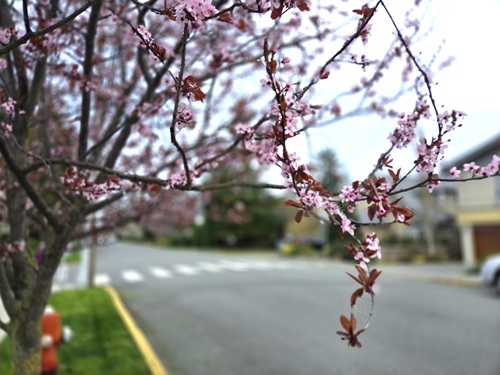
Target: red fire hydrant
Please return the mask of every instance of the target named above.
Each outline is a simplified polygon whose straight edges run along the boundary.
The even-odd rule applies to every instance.
[[[41,355],[42,359],[42,375],[56,375],[59,366],[57,354],[57,350],[59,345],[62,340],[62,332],[61,315],[50,306],[47,306],[41,319],[42,331],[42,351]]]

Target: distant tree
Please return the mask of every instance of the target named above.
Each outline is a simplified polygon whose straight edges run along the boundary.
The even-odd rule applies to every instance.
[[[331,192],[335,192],[339,193],[343,186],[343,185],[347,183],[348,177],[342,172],[342,163],[340,163],[334,150],[330,149],[322,149],[314,159],[314,166],[310,169],[318,176],[317,178],[321,183],[321,185]],[[326,232],[326,239],[329,245],[329,254],[332,255],[342,253],[344,257],[350,255],[343,250],[344,242],[344,237],[341,230],[334,226],[329,226]],[[355,219],[355,213],[346,213],[346,215],[351,221]]]
[[[318,176],[317,180],[321,182],[322,186],[330,192],[340,192],[341,188],[347,181],[347,177],[342,170],[342,164],[340,163],[334,150],[330,149],[322,149],[317,155],[314,160],[314,165],[311,169]]]
[[[194,235],[195,243],[205,246],[242,247],[257,247],[261,246],[270,247],[274,245],[283,232],[285,217],[284,219],[283,199],[261,189],[235,188],[229,191],[225,190],[214,190],[203,194],[202,203],[204,218],[204,222],[195,228]],[[258,181],[261,177],[259,171],[251,167],[249,163],[243,163],[236,166],[232,165],[213,174],[208,182],[212,184],[222,184],[241,179],[248,179]]]

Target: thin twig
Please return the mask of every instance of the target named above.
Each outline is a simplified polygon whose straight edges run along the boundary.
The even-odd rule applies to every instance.
[[[54,31],[69,23],[85,11],[96,2],[101,0],[87,0],[86,4],[76,10],[71,14],[65,18],[45,28],[35,32],[28,32],[20,38],[14,40],[5,46],[0,49],[0,56],[6,54],[31,40],[31,39],[45,35]]]
[[[182,44],[181,61],[179,73],[176,83],[176,93],[173,112],[172,119],[170,126],[170,136],[172,144],[175,146],[181,156],[186,177],[186,185],[188,188],[191,184],[191,177],[188,163],[186,155],[183,149],[178,142],[176,136],[176,125],[181,93],[182,84],[185,65],[186,59],[187,39],[189,34],[188,26],[187,23],[184,27],[182,39]]]

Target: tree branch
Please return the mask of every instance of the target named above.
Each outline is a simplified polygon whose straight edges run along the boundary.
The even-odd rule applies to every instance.
[[[6,311],[9,316],[14,316],[15,312],[15,299],[9,282],[6,274],[5,267],[5,263],[0,261],[0,297],[2,301]],[[7,328],[4,323],[0,322],[0,328],[7,331]]]
[[[45,28],[35,32],[28,32],[20,38],[16,39],[0,49],[0,56],[8,53],[16,49],[20,46],[26,43],[30,40],[34,38],[42,36],[52,32],[68,24],[77,17],[84,12],[91,6],[96,2],[101,0],[87,0],[87,3],[73,12],[73,13],[68,16],[60,21],[53,24]]]
[[[28,10],[28,2],[27,0],[23,0],[23,19],[25,27],[26,34],[28,34],[32,33],[32,31],[30,25]]]
[[[184,168],[186,175],[186,186],[190,187],[191,183],[191,178],[188,164],[186,155],[184,151],[178,142],[176,138],[176,125],[180,99],[183,76],[185,66],[186,56],[187,41],[189,32],[188,31],[188,27],[187,23],[184,27],[182,41],[181,63],[179,73],[176,84],[176,93],[173,112],[172,119],[170,126],[170,136],[172,144],[175,146],[181,156]]]
[[[62,226],[58,219],[51,211],[40,194],[39,194],[35,188],[27,179],[17,164],[12,155],[5,139],[4,136],[0,136],[0,151],[9,169],[15,176],[20,185],[38,210],[42,213],[49,223],[53,226],[55,230],[60,230]]]
[[[324,73],[327,67],[337,59],[362,33],[367,24],[370,22],[380,4],[382,3],[382,0],[379,0],[374,7],[370,15],[366,17],[362,24],[358,25],[357,31],[349,37],[340,49],[329,59],[326,62],[321,68],[318,76],[321,77]],[[315,78],[310,81],[308,85],[303,88],[297,100],[300,100],[310,88],[318,82],[320,78]]]
[[[94,56],[95,42],[97,31],[97,26],[102,3],[102,0],[98,0],[92,6],[85,38],[85,54],[83,68],[83,77],[86,83],[90,83],[92,79],[93,60]],[[78,156],[79,160],[83,160],[86,154],[88,142],[88,134],[91,106],[91,90],[82,89],[80,130],[78,148]]]
[[[430,101],[431,101],[436,117],[439,128],[439,137],[441,137],[443,128],[442,122],[439,117],[439,112],[437,108],[431,87],[431,83],[427,74],[421,66],[413,54],[406,41],[394,20],[391,14],[387,8],[383,0],[379,1],[386,12],[391,21],[400,41],[403,45],[409,57],[424,79],[428,92]]]

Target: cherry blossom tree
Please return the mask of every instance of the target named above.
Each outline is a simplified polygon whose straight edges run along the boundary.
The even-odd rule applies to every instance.
[[[439,178],[436,167],[444,157],[450,134],[460,125],[464,114],[455,108],[442,109],[432,92],[433,76],[447,60],[422,61],[412,50],[412,43],[420,37],[417,14],[409,11],[400,20],[393,16],[385,1],[362,2],[297,0],[259,0],[237,1],[218,0],[110,1],[42,0],[37,2],[0,0],[0,176],[2,221],[9,227],[0,244],[0,294],[11,321],[0,325],[11,338],[13,374],[31,375],[40,373],[39,321],[51,290],[52,279],[69,242],[159,213],[189,220],[192,193],[239,187],[289,190],[296,196],[284,203],[296,209],[296,220],[316,215],[353,240],[348,250],[358,262],[353,280],[360,285],[351,296],[352,315],[341,317],[342,337],[352,346],[361,346],[357,337],[368,326],[355,311],[361,300],[373,309],[374,287],[380,271],[369,268],[370,260],[383,254],[375,232],[363,235],[359,229],[364,225],[346,217],[361,201],[367,202],[369,219],[378,223],[409,225],[413,214],[401,199],[391,198],[413,188],[427,187],[430,191],[443,180],[455,180],[462,170],[470,174],[466,179],[483,178],[499,174],[499,157],[486,166],[469,164],[452,169],[450,178]],[[385,145],[374,145],[382,151],[379,160],[366,161],[375,167],[364,180],[354,181],[338,192],[326,190],[311,174],[296,142],[311,129],[332,125],[344,118],[376,113],[395,125]],[[282,183],[240,179],[214,184],[206,177],[226,164],[248,157],[281,173]],[[418,144],[418,153],[413,167],[405,171],[391,167],[393,151]],[[413,170],[426,176],[418,183],[404,190],[399,186]],[[414,105],[398,109],[398,98],[412,95]],[[436,129],[425,139],[416,136],[421,125]],[[106,219],[90,227],[88,218],[101,211]],[[398,72],[398,86],[387,84],[386,77]],[[392,31],[377,38],[377,25],[388,27]],[[406,6],[418,10],[421,0]],[[356,105],[346,105],[345,98],[352,98]],[[383,42],[375,51],[370,45]]]

